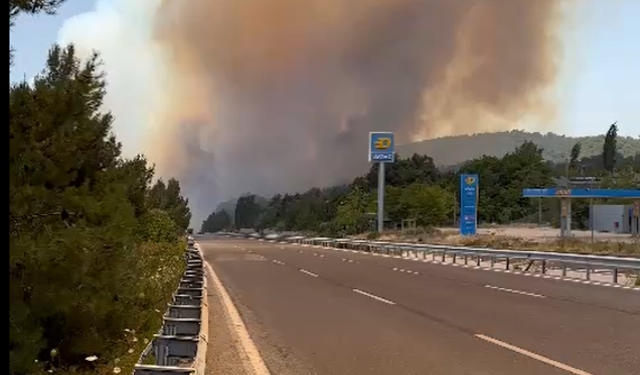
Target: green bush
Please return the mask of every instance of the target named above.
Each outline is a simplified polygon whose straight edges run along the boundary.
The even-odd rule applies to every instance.
[[[140,234],[143,240],[146,242],[170,243],[175,241],[178,229],[175,223],[167,212],[159,209],[153,209],[144,215],[141,220],[140,227]]]

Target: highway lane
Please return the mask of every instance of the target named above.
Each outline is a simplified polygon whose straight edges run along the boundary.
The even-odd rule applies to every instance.
[[[307,251],[329,257],[344,259],[350,259],[354,261],[369,263],[381,270],[400,270],[418,272],[426,276],[432,276],[465,285],[509,284],[511,288],[518,290],[527,290],[537,294],[543,294],[548,297],[570,301],[581,304],[594,305],[604,308],[621,310],[640,315],[640,294],[630,294],[628,290],[621,290],[607,286],[587,285],[577,282],[547,278],[540,274],[536,277],[514,273],[497,272],[484,270],[470,270],[460,265],[440,264],[410,259],[400,259],[393,257],[374,256],[370,254],[296,245],[295,251]],[[274,248],[291,249],[290,244],[272,244]],[[471,266],[473,261],[469,260]]]
[[[484,271],[395,259],[398,266],[405,265],[405,270],[418,271],[419,275],[385,267],[370,267],[376,263],[387,263],[393,259],[365,255],[355,258],[349,253],[339,251],[296,246],[286,247],[276,244],[262,243],[256,250],[284,261],[291,266],[314,270],[319,274],[370,291],[415,310],[434,320],[491,333],[497,338],[554,358],[560,358],[569,363],[582,364],[596,373],[633,373],[640,365],[639,351],[635,345],[640,334],[639,292]],[[586,297],[592,294],[598,298],[598,294],[617,296],[622,311],[593,303]],[[528,282],[530,286],[517,289],[509,282],[514,279]],[[443,277],[442,272],[459,269],[459,278]],[[566,288],[580,290],[573,299],[566,298]],[[554,297],[555,289],[559,289],[564,298]],[[342,259],[350,260],[357,259],[357,263],[346,262]],[[439,276],[433,274],[433,270],[441,272]],[[480,277],[481,282],[471,280]]]
[[[283,266],[226,244],[201,243],[205,256],[223,281],[241,313],[267,364],[273,374],[437,374],[513,374],[515,369],[528,369],[523,374],[561,374],[545,365],[487,344],[456,328],[440,325],[410,312],[356,293],[346,286],[336,285],[305,274],[294,268]]]
[[[640,365],[631,345],[637,339],[640,322],[638,315],[565,299],[513,293],[520,290],[507,283],[516,276],[386,258],[380,258],[349,253],[251,241],[223,240],[219,242],[201,242],[205,255],[222,279],[239,308],[267,363],[274,373],[361,374],[565,374],[580,370],[596,374],[631,374]],[[562,282],[526,278],[530,282],[553,282],[555,286]],[[418,273],[400,272],[397,263]],[[625,291],[628,298],[637,298],[637,292]],[[484,280],[485,275],[493,275],[499,279]],[[592,288],[596,287],[566,283],[575,287]],[[622,306],[633,311],[632,302]],[[500,347],[504,342],[517,347]],[[538,357],[521,349],[544,355]],[[425,267],[438,270],[431,273]],[[543,288],[548,295],[553,290]],[[492,337],[502,341],[490,342]],[[573,367],[561,369],[565,364]]]

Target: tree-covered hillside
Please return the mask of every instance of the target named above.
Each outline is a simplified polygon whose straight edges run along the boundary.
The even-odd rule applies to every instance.
[[[539,220],[538,200],[522,198],[522,189],[553,186],[553,177],[584,175],[600,177],[602,187],[633,188],[640,189],[640,151],[631,156],[623,157],[619,151],[623,143],[617,135],[617,125],[612,125],[607,132],[607,142],[600,145],[600,154],[585,157],[582,153],[583,143],[571,143],[568,161],[555,164],[544,159],[544,150],[533,141],[525,141],[499,157],[486,155],[463,161],[458,169],[438,168],[432,158],[426,155],[414,154],[407,157],[399,157],[385,169],[386,189],[385,194],[386,226],[399,227],[407,219],[422,227],[452,225],[456,219],[460,173],[478,173],[480,180],[478,217],[481,223],[511,223]],[[334,236],[363,232],[374,228],[377,192],[377,165],[372,165],[368,173],[355,178],[349,186],[316,187],[301,193],[294,192],[277,194],[269,198],[266,206],[256,203],[264,198],[248,195],[243,196],[233,208],[212,213],[202,224],[202,231],[212,232],[224,229],[248,228],[302,231]],[[582,229],[587,223],[588,207],[585,201],[574,199],[574,226]],[[557,202],[548,200],[542,203],[543,220],[552,221],[557,217]]]
[[[541,134],[516,130],[508,132],[485,133],[479,134],[454,136],[416,142],[399,146],[398,151],[401,156],[407,157],[415,153],[430,155],[438,165],[449,166],[458,165],[468,160],[484,155],[501,157],[526,141],[531,141],[542,148],[544,159],[555,163],[566,162],[569,158],[572,147],[578,142],[582,144],[581,155],[586,158],[602,154],[605,135],[582,137],[569,137],[552,133]],[[617,151],[625,157],[633,156],[640,151],[640,138],[617,137]],[[607,127],[603,126],[603,133]]]

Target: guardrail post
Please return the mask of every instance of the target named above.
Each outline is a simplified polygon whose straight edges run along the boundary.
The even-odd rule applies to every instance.
[[[452,262],[455,264],[457,260],[457,258],[456,253],[453,253],[452,258]]]
[[[586,267],[586,280],[590,280],[591,278],[591,269],[590,265],[587,264]]]
[[[542,260],[542,265],[541,263],[542,269],[542,274],[546,274],[546,261],[544,260]]]
[[[479,255],[477,255],[476,260],[476,264],[479,268],[481,264],[481,256]]]
[[[198,337],[192,337],[168,336],[162,335],[156,335],[154,341],[157,364],[161,366],[179,366],[185,361],[191,361],[195,358],[197,351]]]
[[[562,263],[562,277],[566,277],[567,273],[567,267],[566,263]]]
[[[446,262],[446,250],[443,250],[442,253],[442,261],[443,263]]]
[[[170,304],[168,309],[167,316],[173,318],[200,318],[201,312],[201,307],[197,305],[174,305]]]
[[[529,262],[527,264],[526,269],[525,267],[524,272],[529,272],[529,271],[533,265],[534,261],[535,260],[529,260]]]
[[[197,337],[200,331],[201,322],[200,317],[194,318],[176,318],[165,316],[163,319],[164,321],[162,334],[166,336],[182,336]]]
[[[490,262],[491,268],[493,268],[495,264],[495,256],[491,256],[490,258]]]
[[[615,268],[613,270],[613,283],[616,284],[618,283],[618,270],[619,269]]]
[[[508,270],[510,269],[510,259],[508,256],[505,260],[505,269]]]

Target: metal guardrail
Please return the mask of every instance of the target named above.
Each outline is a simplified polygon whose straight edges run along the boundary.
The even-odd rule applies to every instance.
[[[172,302],[168,306],[163,318],[163,325],[143,353],[134,368],[133,375],[204,375],[204,368],[206,352],[208,324],[208,309],[205,300],[207,295],[206,290],[206,283],[202,253],[194,242],[190,240],[185,255],[186,269],[173,296]],[[153,364],[145,363],[151,354],[153,354]]]
[[[482,261],[488,260],[490,267],[502,266],[505,270],[510,270],[516,265],[523,264],[525,273],[537,265],[542,273],[546,274],[551,267],[561,269],[563,278],[567,276],[567,270],[573,270],[584,271],[586,280],[590,280],[592,272],[603,269],[611,272],[613,283],[619,283],[620,272],[624,271],[636,274],[640,278],[640,258],[591,255],[552,252],[509,250],[430,244],[398,243],[379,241],[371,241],[340,238],[292,236],[278,238],[277,241],[302,244],[332,248],[346,249],[371,253],[379,253],[415,259],[427,259],[427,257],[444,262],[449,259],[454,263],[458,263],[460,256],[465,265],[474,260],[479,267]],[[220,234],[233,237],[256,238],[261,236],[225,232]]]

